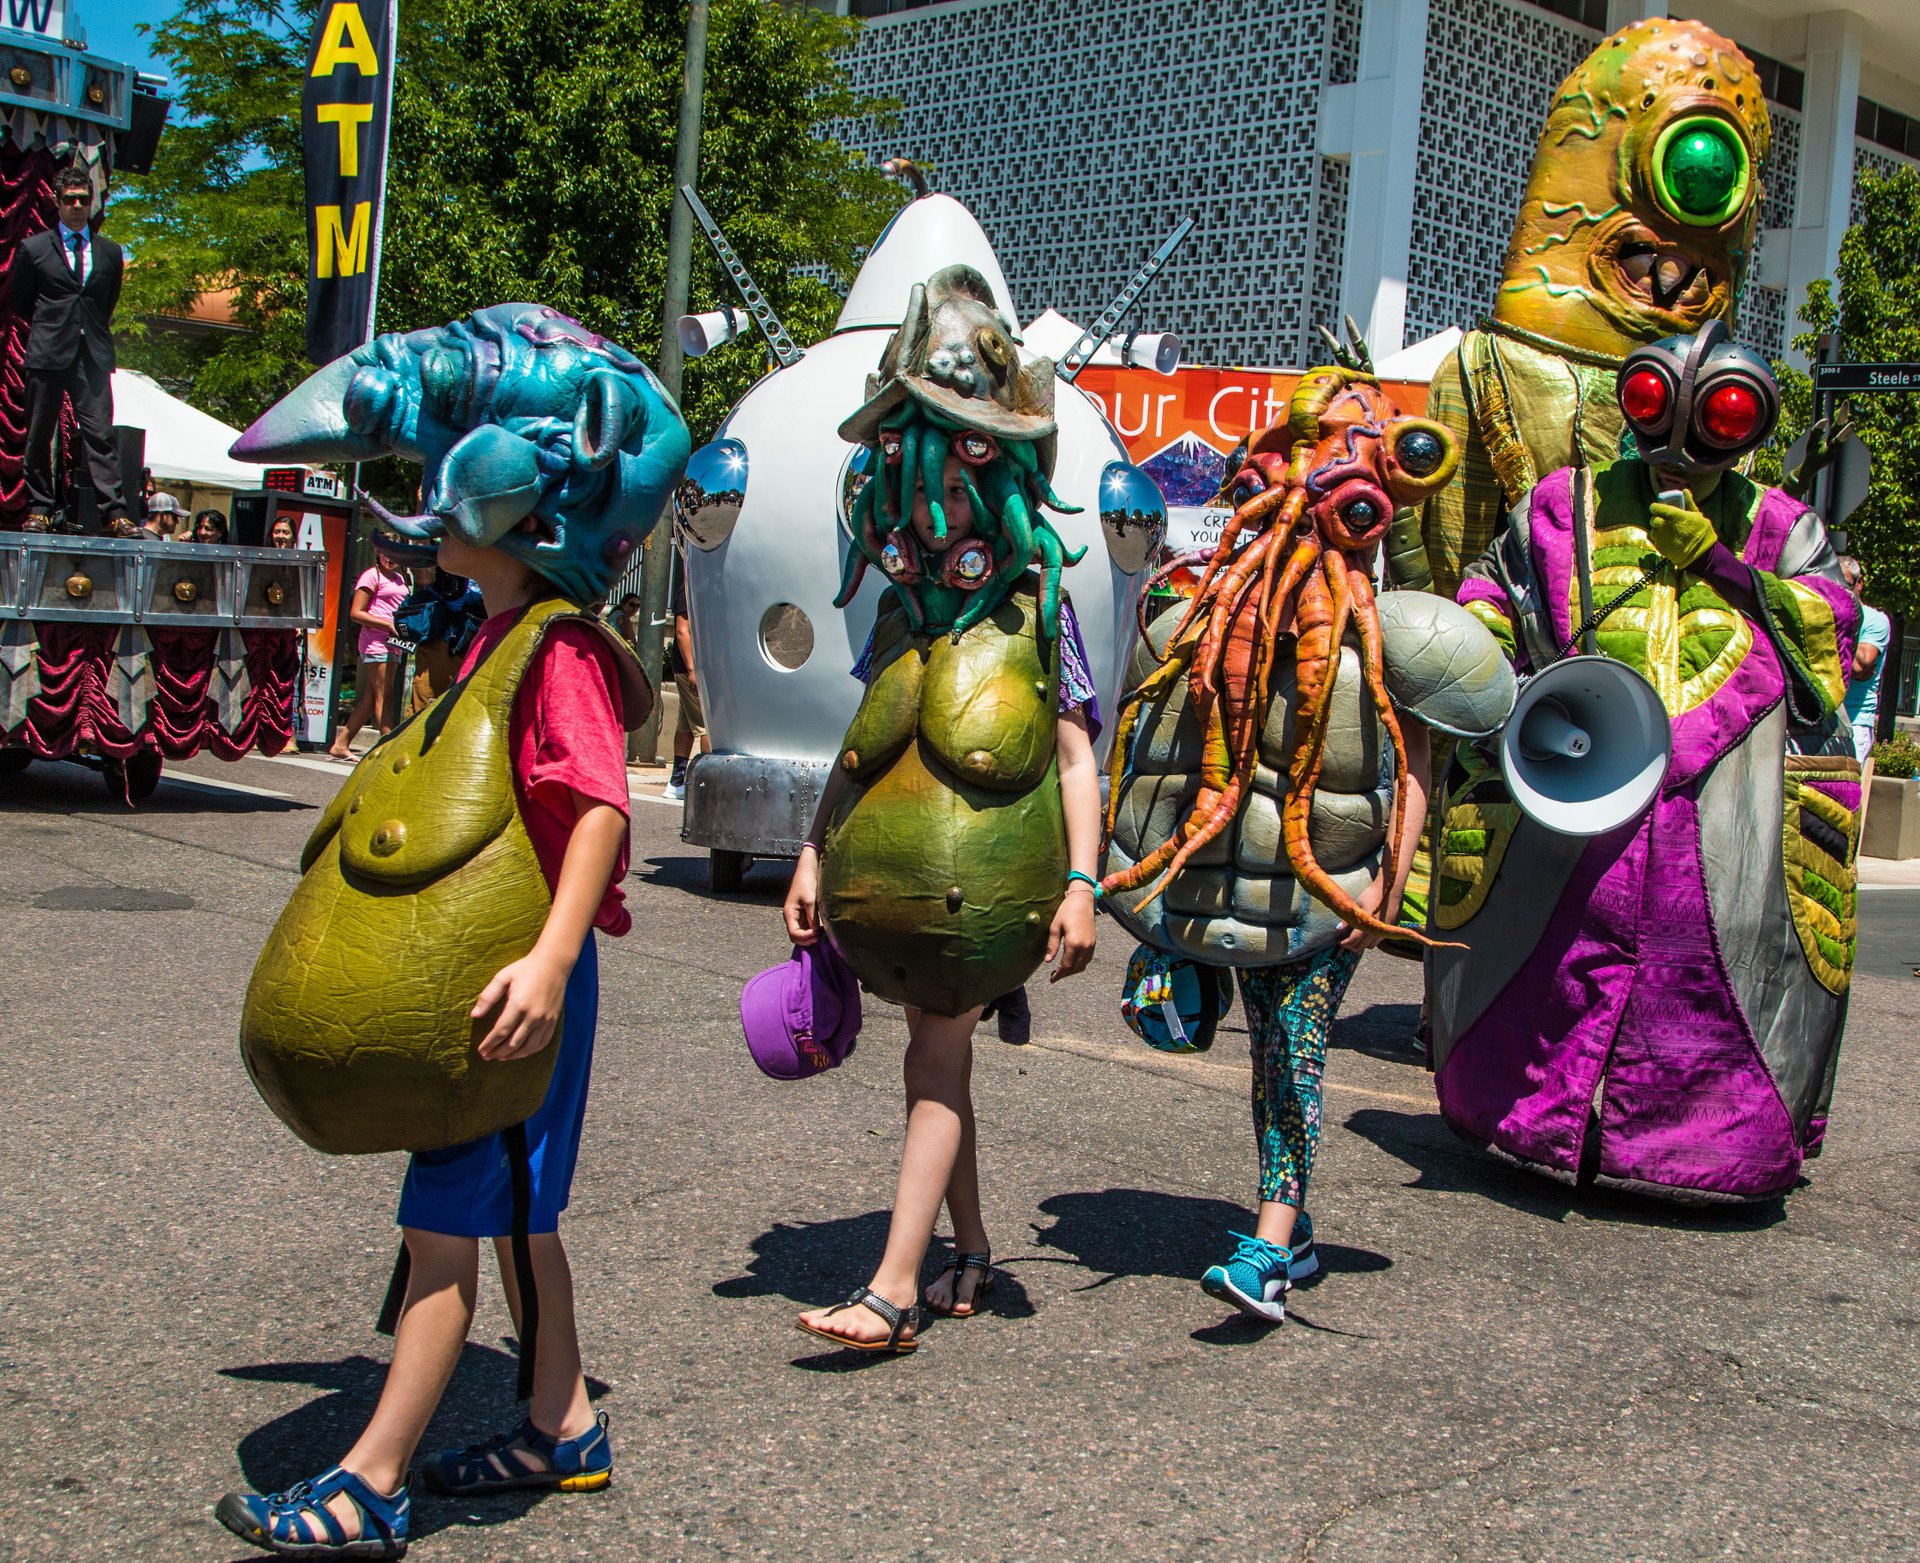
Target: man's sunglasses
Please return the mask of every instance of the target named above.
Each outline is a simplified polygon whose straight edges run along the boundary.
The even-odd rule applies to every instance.
[[[91,204],[91,196],[87,194],[77,193],[57,195],[56,200],[59,205],[84,204]]]

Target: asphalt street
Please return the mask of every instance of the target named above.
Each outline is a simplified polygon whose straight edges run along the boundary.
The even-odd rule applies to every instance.
[[[631,937],[602,946],[602,1017],[584,1151],[568,1223],[587,1357],[619,1463],[603,1494],[416,1504],[417,1559],[1237,1557],[1323,1559],[1911,1558],[1920,1554],[1920,1199],[1913,1014],[1920,1005],[1920,891],[1863,893],[1864,938],[1828,1151],[1790,1198],[1747,1211],[1701,1213],[1557,1186],[1482,1158],[1444,1128],[1414,1046],[1418,969],[1381,955],[1363,962],[1333,1040],[1321,1162],[1310,1197],[1327,1269],[1272,1332],[1225,1314],[1195,1283],[1246,1225],[1256,1169],[1237,1010],[1210,1056],[1167,1060],[1130,1039],[1116,1005],[1128,942],[1109,924],[1089,975],[1035,992],[1036,1044],[980,1043],[976,1070],[987,1214],[1005,1276],[983,1318],[933,1325],[916,1357],[876,1361],[818,1349],[790,1321],[868,1277],[883,1235],[900,1134],[898,1017],[874,1004],[857,1053],[832,1076],[782,1085],[754,1072],[737,1028],[742,980],[783,956],[778,866],[756,866],[740,896],[713,897],[671,805],[636,800]],[[371,1330],[392,1260],[399,1157],[327,1159],[302,1147],[256,1097],[237,1058],[236,1017],[255,954],[293,885],[299,846],[342,773],[319,760],[182,765],[135,811],[71,764],[0,778],[0,903],[7,911],[0,1083],[0,1558],[221,1560],[251,1555],[211,1519],[221,1491],[284,1486],[333,1462],[373,1403],[388,1344]],[[477,1328],[429,1442],[463,1445],[512,1421],[513,1357],[497,1283],[485,1280]]]

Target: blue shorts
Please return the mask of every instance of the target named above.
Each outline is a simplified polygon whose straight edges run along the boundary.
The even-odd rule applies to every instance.
[[[531,1173],[530,1233],[552,1233],[568,1201],[580,1144],[597,1020],[597,947],[590,930],[566,986],[560,1035],[549,1045],[558,1049],[552,1078],[543,1104],[525,1123]],[[410,1159],[396,1218],[400,1226],[446,1235],[480,1238],[505,1237],[512,1234],[512,1196],[504,1135],[497,1133],[438,1151],[415,1153]]]

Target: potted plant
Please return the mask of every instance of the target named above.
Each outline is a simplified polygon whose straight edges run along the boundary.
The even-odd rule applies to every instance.
[[[1920,744],[1904,730],[1875,744],[1872,754],[1872,777],[1861,849],[1862,855],[1901,860],[1920,856],[1920,781]]]

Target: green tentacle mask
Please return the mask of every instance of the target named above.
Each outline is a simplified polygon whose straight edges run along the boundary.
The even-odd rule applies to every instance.
[[[871,448],[870,477],[854,500],[849,544],[837,607],[850,602],[869,563],[887,576],[915,631],[960,636],[992,613],[1031,567],[1041,572],[1040,626],[1050,640],[1058,631],[1061,572],[1085,551],[1069,551],[1042,509],[1072,513],[1050,486],[1056,442],[1053,363],[1044,357],[1021,360],[1010,325],[998,311],[984,277],[970,267],[953,265],[913,289],[904,323],[890,340],[863,407],[840,427],[842,437]],[[962,496],[972,524],[966,536],[950,538],[949,509]],[[925,548],[912,527],[917,501],[924,498],[933,544]]]

